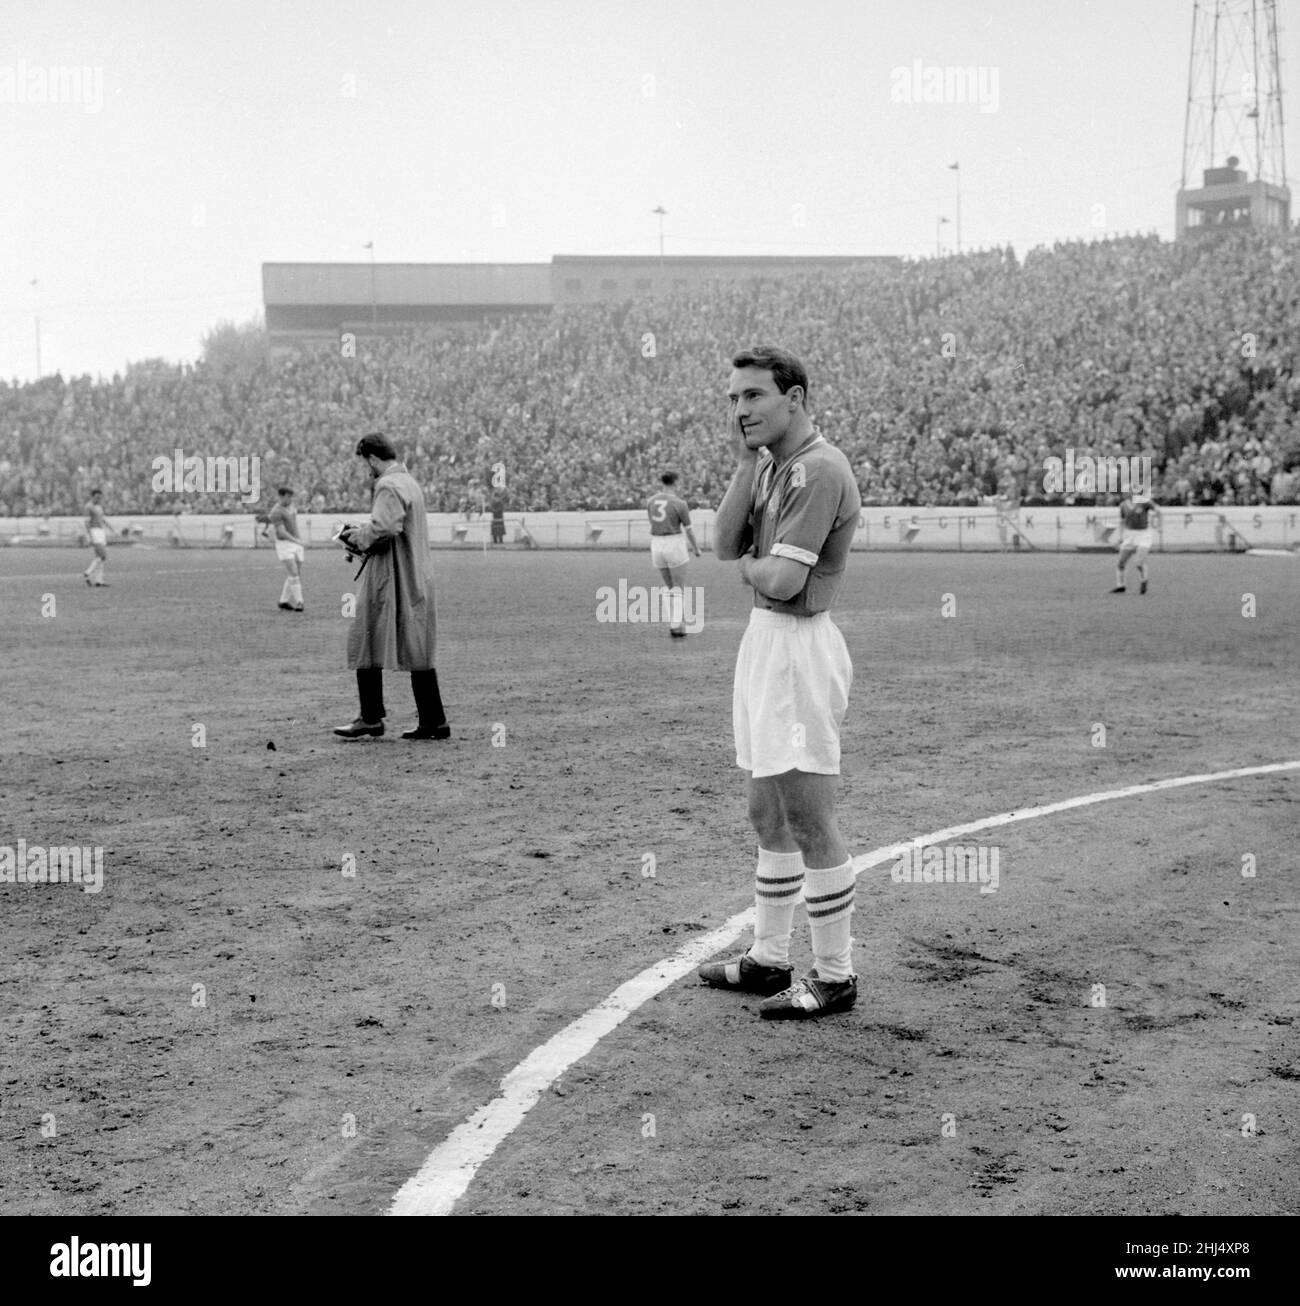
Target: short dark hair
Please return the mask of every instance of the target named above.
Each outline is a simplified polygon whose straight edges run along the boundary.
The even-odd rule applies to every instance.
[[[102,491],[99,487],[91,490],[90,494],[92,498],[98,495],[102,495]]]
[[[278,487],[277,493],[282,496],[286,495],[291,496],[295,493],[292,488],[285,486]]]
[[[397,455],[394,447],[387,437],[377,431],[365,435],[358,443],[355,451],[357,456],[364,457],[374,456],[386,461],[395,460]]]
[[[774,346],[759,345],[737,353],[732,360],[732,366],[737,369],[754,368],[771,372],[775,383],[780,393],[785,394],[795,385],[801,386],[803,393],[802,407],[807,408],[808,380],[806,369],[799,359],[787,351]]]
[[[672,471],[666,471],[661,476],[661,483],[668,486],[675,485],[678,479],[677,473]]]

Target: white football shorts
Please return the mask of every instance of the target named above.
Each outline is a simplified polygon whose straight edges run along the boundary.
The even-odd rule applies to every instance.
[[[1154,542],[1154,531],[1150,528],[1139,531],[1127,531],[1124,535],[1120,546],[1122,551],[1136,551],[1144,553],[1149,552]]]
[[[107,534],[104,528],[98,527],[91,527],[89,530],[89,538],[92,545],[107,546]]]
[[[651,537],[651,555],[653,565],[658,568],[674,568],[686,565],[690,557],[688,545],[683,533],[671,535]]]
[[[302,546],[291,541],[283,540],[275,540],[276,555],[279,560],[284,561],[294,560],[301,564],[305,558],[305,552]]]
[[[826,611],[806,618],[755,607],[738,651],[733,694],[733,725],[738,766],[761,778],[795,770],[819,774],[840,774],[840,729],[847,707],[853,672],[851,659],[842,634]]]

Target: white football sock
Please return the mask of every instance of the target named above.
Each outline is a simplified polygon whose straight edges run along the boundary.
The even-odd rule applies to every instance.
[[[297,606],[303,606],[303,600],[301,582],[299,578],[291,578],[289,582],[290,598],[290,602]]]
[[[855,876],[851,859],[840,866],[829,868],[808,868],[805,902],[808,913],[816,971],[821,979],[836,982],[848,979],[852,974],[852,940],[850,936],[851,914],[854,908]]]
[[[683,605],[683,594],[680,586],[673,586],[669,592],[669,596],[671,619],[671,628],[676,629],[682,628],[684,620]]]
[[[788,964],[794,912],[804,881],[804,866],[801,852],[777,853],[759,847],[755,884],[755,941],[748,953],[754,961],[767,966],[783,966]]]

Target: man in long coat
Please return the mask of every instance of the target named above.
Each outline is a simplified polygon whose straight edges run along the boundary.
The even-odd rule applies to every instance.
[[[419,484],[398,459],[393,445],[381,434],[367,434],[358,444],[355,453],[365,461],[374,484],[370,523],[346,528],[339,537],[351,553],[364,556],[356,608],[348,638],[348,666],[356,671],[361,713],[350,725],[336,728],[334,734],[350,739],[384,734],[383,669],[409,671],[420,722],[415,729],[403,732],[403,739],[444,739],[450,737],[435,667],[436,621],[434,586],[430,565],[425,503]]]

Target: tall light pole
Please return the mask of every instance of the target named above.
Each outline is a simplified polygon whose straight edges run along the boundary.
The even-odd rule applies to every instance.
[[[659,217],[659,257],[662,265],[664,255],[664,234],[663,221],[665,216],[667,216],[667,210],[661,205],[650,211]]]
[[[936,217],[936,258],[941,254],[941,226],[948,223],[949,219],[941,215]]]
[[[39,309],[39,304],[34,314],[36,379],[40,380],[42,373],[41,350],[41,331]],[[34,288],[39,287],[39,279],[33,279],[28,284]]]
[[[376,289],[376,279],[373,240],[367,242],[364,247],[370,252],[370,272],[372,323],[373,329],[377,324]]]
[[[949,168],[957,173],[956,182],[956,221],[955,228],[957,253],[960,253],[962,248],[961,235],[961,199],[959,162],[954,162]]]

